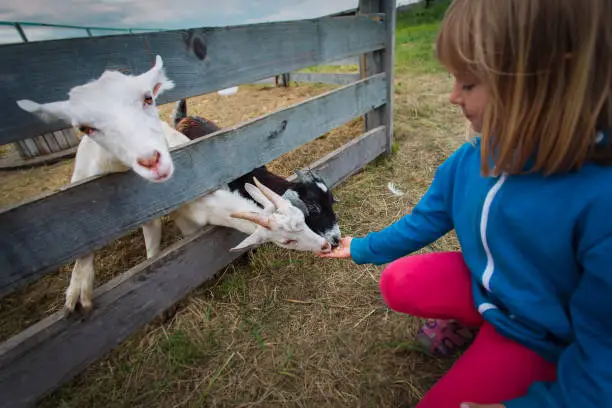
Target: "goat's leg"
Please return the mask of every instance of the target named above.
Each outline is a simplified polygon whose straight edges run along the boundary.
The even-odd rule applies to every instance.
[[[174,222],[181,232],[181,235],[184,237],[188,236],[196,232],[200,227],[189,219],[181,215],[175,215],[173,218]]]
[[[196,210],[198,206],[188,205],[181,207],[170,214],[171,219],[172,219],[181,232],[182,237],[186,237],[194,233],[207,223],[207,218],[205,213],[200,214],[200,220],[193,217],[198,214]]]
[[[162,223],[161,218],[157,218],[149,221],[142,226],[142,230],[145,242],[147,257],[147,259],[151,258],[159,254],[161,246],[162,232]]]
[[[93,288],[95,271],[94,268],[94,252],[83,257],[77,258],[72,272],[69,286],[66,291],[65,314],[69,315],[73,313],[77,304],[80,303],[84,314],[88,315],[91,311],[93,307]]]

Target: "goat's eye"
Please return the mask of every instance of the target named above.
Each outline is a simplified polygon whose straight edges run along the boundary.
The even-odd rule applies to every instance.
[[[83,133],[87,135],[92,135],[96,130],[95,128],[88,126],[83,125],[79,127],[79,130]]]
[[[152,105],[153,103],[153,97],[151,96],[145,96],[144,99],[144,104],[147,105]]]
[[[283,242],[284,245],[289,245],[297,243],[297,241],[296,240],[288,239]]]

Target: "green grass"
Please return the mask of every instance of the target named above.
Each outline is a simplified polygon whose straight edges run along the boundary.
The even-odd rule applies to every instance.
[[[160,341],[160,346],[162,353],[166,355],[172,366],[179,368],[179,367],[196,363],[206,355],[204,347],[196,342],[186,333],[183,331],[179,330],[173,333],[172,333],[164,340]],[[210,336],[209,339],[211,347],[215,345],[215,341],[214,336]]]
[[[397,28],[404,27],[417,26],[426,24],[439,23],[442,19],[446,10],[450,4],[452,0],[438,0],[433,2],[432,2],[429,8],[425,7],[424,3],[417,4],[402,12],[403,11],[398,12],[396,20]]]
[[[229,300],[243,300],[246,292],[246,283],[245,278],[241,275],[231,275],[226,279],[222,280],[219,285],[219,291],[223,297]]]
[[[438,29],[438,24],[431,23],[412,27],[413,26],[398,27],[396,34],[396,46],[395,63],[396,71],[405,72],[409,71],[414,74],[435,73],[443,71],[443,68],[434,57],[434,50],[432,46],[435,40]]]
[[[320,65],[305,68],[295,72],[319,73],[352,73],[359,72],[359,65],[337,65],[339,66],[331,65]]]
[[[443,67],[439,64],[434,55],[434,45],[440,23],[446,9],[450,3],[450,0],[441,0],[434,2],[428,9],[422,4],[415,5],[407,11],[398,13],[396,23],[395,65],[397,72],[410,72],[414,74],[439,73],[444,71]]]
[[[450,0],[440,0],[433,3],[428,9],[422,4],[413,5],[410,9],[398,12],[396,22],[395,67],[398,72],[409,72],[413,74],[444,73],[444,69],[435,58],[433,47],[440,23],[446,9],[450,3]],[[346,73],[359,71],[358,65],[345,65],[339,66],[322,65],[305,68],[297,72],[326,73]]]

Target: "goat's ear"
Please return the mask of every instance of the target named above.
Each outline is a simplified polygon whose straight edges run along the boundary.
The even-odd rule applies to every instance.
[[[41,104],[28,100],[23,99],[16,102],[18,106],[22,109],[35,115],[45,121],[49,122],[60,119],[70,124],[72,119],[71,114],[70,106],[68,101],[60,101]]]
[[[304,202],[296,191],[292,189],[287,189],[283,197],[286,199],[294,206],[304,213],[305,216],[309,215],[309,211],[308,208]]]
[[[230,249],[230,252],[240,252],[247,251],[256,247],[266,242],[266,239],[260,228],[259,227],[256,231],[234,247]]]
[[[297,169],[295,169],[294,172],[295,173],[297,177],[297,181],[305,183],[306,183],[312,180],[310,178],[306,173],[301,170]]]
[[[175,85],[173,81],[169,80],[166,76],[161,56],[157,55],[156,58],[155,66],[148,71],[140,75],[141,78],[146,81],[148,85],[152,90],[153,97],[156,97],[164,91],[166,90],[173,89]]]
[[[314,170],[309,168],[307,171],[314,181],[320,181],[326,184],[324,179],[321,176],[317,170]]]

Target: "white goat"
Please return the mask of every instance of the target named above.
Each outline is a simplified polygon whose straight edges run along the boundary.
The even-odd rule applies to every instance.
[[[98,79],[70,89],[67,100],[41,104],[28,100],[16,101],[21,108],[46,120],[60,118],[85,133],[78,147],[71,182],[105,174],[131,170],[151,182],[165,182],[173,176],[174,168],[169,149],[188,142],[188,138],[161,120],[154,101],[165,90],[174,88],[174,83],[166,78],[161,57],[157,55],[155,66],[150,70],[138,76],[126,75],[116,71],[107,70]],[[245,187],[253,199],[263,205],[263,210],[252,201],[223,188],[187,203],[169,214],[185,237],[207,224],[225,226],[250,234],[231,251],[241,251],[266,242],[272,242],[283,248],[316,252],[328,252],[332,249],[326,239],[316,234],[306,225],[303,213],[288,201],[255,180],[256,187],[247,183]],[[65,312],[71,314],[79,302],[86,315],[93,309],[94,253],[77,258],[72,272],[70,284],[66,292]],[[142,227],[148,258],[157,255],[160,249],[162,223],[159,218],[146,222]]]

